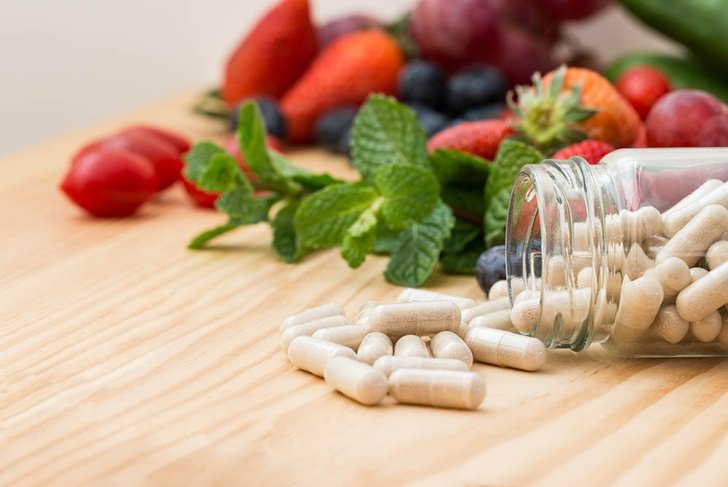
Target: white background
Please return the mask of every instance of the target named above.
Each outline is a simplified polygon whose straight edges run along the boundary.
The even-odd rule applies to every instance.
[[[0,12],[0,154],[15,150],[170,95],[215,84],[227,55],[245,31],[275,2],[270,0],[6,0]],[[615,6],[595,19],[572,28],[585,45],[596,47],[607,59],[630,48],[670,50],[669,44],[644,31]],[[370,12],[384,18],[393,18],[413,4],[414,0],[311,0],[316,21],[324,21],[340,14],[356,11]]]

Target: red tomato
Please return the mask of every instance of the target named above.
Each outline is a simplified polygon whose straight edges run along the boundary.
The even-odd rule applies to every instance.
[[[170,144],[163,141],[156,137],[139,133],[123,133],[94,142],[82,148],[74,158],[74,161],[91,151],[102,149],[120,150],[132,152],[149,160],[152,164],[157,173],[158,184],[157,192],[167,188],[180,178],[183,165],[176,148]]]
[[[136,133],[136,134],[151,135],[161,139],[174,146],[176,150],[180,155],[185,153],[190,150],[191,145],[188,139],[177,133],[161,128],[148,125],[134,125],[122,131],[121,134]]]
[[[61,185],[62,191],[79,206],[96,217],[122,217],[131,215],[143,204],[154,196],[158,184],[157,175],[154,167],[147,159],[128,151],[105,149],[88,151],[74,159]]]
[[[220,195],[216,193],[212,193],[198,189],[195,184],[187,179],[183,175],[182,180],[183,186],[188,195],[195,205],[204,208],[215,208],[215,203]]]

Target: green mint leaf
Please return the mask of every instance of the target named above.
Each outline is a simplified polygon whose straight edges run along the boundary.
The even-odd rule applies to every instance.
[[[283,155],[276,151],[270,150],[268,151],[274,165],[281,175],[299,184],[304,188],[311,191],[315,191],[330,185],[343,183],[344,181],[333,177],[325,173],[312,173],[288,161]]]
[[[227,153],[217,153],[211,157],[207,166],[204,171],[200,174],[196,184],[198,188],[204,191],[215,192],[221,193],[232,189],[241,183],[242,179],[245,178],[236,161],[232,156]]]
[[[398,237],[399,244],[393,253],[385,273],[385,278],[394,284],[411,287],[417,287],[424,283],[434,270],[445,241],[449,236],[455,222],[451,211],[444,203],[439,202],[430,215],[426,217],[423,221],[401,231]]]
[[[214,156],[220,154],[228,154],[225,150],[216,144],[210,141],[201,141],[194,145],[191,150],[186,153],[183,157],[185,163],[184,176],[189,180],[197,184],[201,176],[205,172]]]
[[[456,215],[467,215],[469,218],[480,221],[485,211],[485,204],[483,196],[483,188],[470,188],[448,185],[441,188],[441,197],[443,201],[451,207]]]
[[[444,184],[455,184],[469,186],[475,186],[482,188],[486,181],[491,166],[489,161],[474,155],[464,152],[451,149],[445,149],[441,148],[436,150],[431,154],[430,159],[433,170],[439,181]]]
[[[341,248],[341,256],[346,260],[350,267],[355,268],[360,266],[364,261],[366,257],[373,249],[377,239],[377,220],[375,210],[371,208],[362,213],[355,223],[350,227],[344,236]]]
[[[275,151],[268,151],[265,128],[263,118],[257,103],[249,100],[240,109],[237,136],[241,151],[245,158],[246,163],[258,180],[264,185],[276,190],[296,194],[300,189],[297,183],[289,180],[276,165],[272,156]]]
[[[295,229],[295,215],[299,206],[299,202],[291,202],[279,210],[271,222],[273,233],[273,240],[272,245],[274,249],[285,262],[292,263],[298,261],[305,252],[298,244]]]
[[[377,231],[377,237],[372,253],[379,254],[384,254],[391,255],[396,249],[398,245],[398,236],[400,231],[393,230],[386,226],[384,222],[380,220]]]
[[[400,229],[420,220],[430,214],[438,201],[440,188],[436,178],[428,169],[400,164],[389,164],[379,167],[374,174],[374,183],[384,201],[381,206],[381,214],[388,226],[393,229]]]
[[[196,236],[188,245],[188,249],[201,249],[211,240],[219,236],[229,232],[241,226],[243,224],[233,221],[231,221],[223,225],[205,231]]]
[[[375,171],[381,166],[393,163],[412,165],[425,168],[429,168],[429,158],[426,146],[426,134],[418,122],[414,111],[399,103],[393,98],[380,95],[372,95],[360,109],[352,129],[352,154],[353,164],[366,180],[372,181]]]
[[[377,193],[373,188],[359,184],[336,184],[325,188],[304,198],[296,214],[295,221],[296,233],[300,240],[298,244],[313,249],[317,249],[340,244],[347,231],[357,220],[361,214],[372,206],[378,199]]]
[[[484,250],[484,245],[480,237],[468,243],[466,247],[459,252],[455,253],[444,253],[441,255],[440,262],[442,270],[447,273],[458,274],[471,275],[475,273],[477,259]]]
[[[524,165],[540,162],[544,157],[539,151],[521,141],[513,139],[505,139],[500,146],[489,175],[484,194],[485,205],[484,226],[487,247],[504,243],[505,239],[505,227],[508,207],[512,185],[519,171]]]
[[[460,253],[473,241],[477,239],[482,247],[482,244],[482,232],[482,228],[472,223],[460,220],[456,220],[454,227],[449,238],[444,242],[443,253]]]
[[[246,180],[246,184],[242,184],[233,189],[223,193],[217,201],[215,205],[218,210],[229,215],[231,219],[237,221],[242,224],[252,224],[267,220],[268,211],[273,204],[281,198],[276,195],[269,196],[261,198],[256,198],[253,194],[252,188]]]

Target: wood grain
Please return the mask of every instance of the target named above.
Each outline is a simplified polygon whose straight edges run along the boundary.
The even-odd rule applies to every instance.
[[[191,235],[222,220],[213,212],[191,208],[178,188],[167,193],[133,220],[99,221],[82,216],[55,189],[71,154],[81,143],[135,121],[165,124],[196,138],[215,137],[219,127],[187,114],[190,97],[185,95],[0,160],[0,409],[0,485],[403,485],[433,486],[452,485],[727,485],[728,444],[728,362],[713,359],[615,360],[597,348],[586,353],[552,352],[545,370],[533,374],[480,365],[474,368],[488,380],[488,397],[476,412],[447,411],[386,403],[378,408],[364,408],[331,391],[322,381],[290,367],[279,349],[276,330],[281,319],[299,309],[329,301],[339,302],[352,314],[363,301],[393,299],[400,290],[382,280],[383,258],[370,258],[360,270],[350,271],[333,251],[317,253],[296,266],[280,262],[269,247],[270,231],[263,224],[235,232],[208,251],[192,252],[184,248]],[[478,298],[479,292],[471,278],[436,275],[427,287]],[[311,167],[331,169],[344,176],[351,173],[343,160],[310,151],[295,153],[296,160]]]

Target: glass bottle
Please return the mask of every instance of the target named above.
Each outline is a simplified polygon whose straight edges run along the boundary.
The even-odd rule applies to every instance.
[[[612,152],[595,166],[578,157],[525,166],[518,175],[512,190],[506,233],[506,269],[513,308],[512,321],[518,332],[539,338],[550,348],[569,348],[578,352],[597,342],[614,354],[631,357],[728,355],[728,263],[728,148],[680,148],[672,149],[624,149]]]

